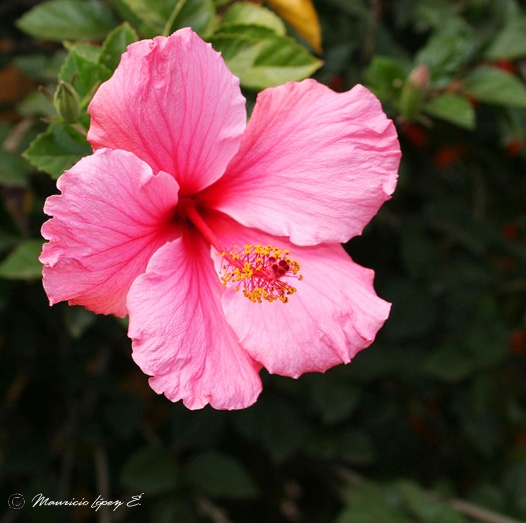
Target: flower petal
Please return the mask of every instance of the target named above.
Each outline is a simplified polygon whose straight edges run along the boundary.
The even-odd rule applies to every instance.
[[[43,283],[51,304],[65,300],[71,305],[83,305],[94,312],[122,316],[127,314],[125,302],[130,285],[137,276],[144,271],[151,256],[160,246],[178,234],[171,218],[178,199],[178,186],[174,179],[162,171],[155,177],[147,164],[128,152],[102,149],[91,156],[84,158],[59,178],[57,185],[63,194],[48,197],[43,212],[54,217],[43,224],[42,235],[50,242],[44,245],[40,261],[44,264]]]
[[[224,176],[205,192],[208,206],[223,211],[245,226],[258,228],[278,236],[289,236],[297,245],[311,245],[326,242],[343,242],[360,233],[395,188],[400,151],[394,125],[384,114],[377,98],[360,84],[347,93],[337,93],[311,79],[299,83],[289,83],[280,87],[268,89],[259,94],[255,108],[238,152],[228,167]]]
[[[337,244],[325,244],[313,247],[301,247],[293,245],[283,238],[273,238],[253,229],[242,228],[224,220],[215,220],[213,229],[226,244],[267,244],[290,250],[290,258],[299,262],[303,280],[289,278],[288,282],[298,290],[284,304],[280,301],[253,303],[240,292],[228,287],[223,294],[223,310],[228,321],[238,336],[242,346],[271,373],[295,377],[307,372],[324,371],[340,363],[348,363],[356,353],[370,345],[389,314],[390,304],[378,297],[373,286],[374,272],[353,262],[341,246]],[[216,271],[220,269],[222,257],[216,257]]]
[[[246,126],[245,100],[239,89],[239,80],[229,71],[220,55],[188,28],[178,31],[169,37],[157,37],[152,40],[142,40],[129,46],[112,78],[100,86],[89,107],[91,123],[88,139],[95,149],[103,147],[130,151],[149,164],[155,172],[162,170],[175,176],[181,188],[181,194],[192,194],[212,183],[220,176],[239,147],[240,138]]]
[[[210,248],[201,238],[184,235],[159,250],[153,257],[145,274],[139,276],[132,286],[128,298],[130,317],[129,335],[133,340],[133,358],[143,371],[151,376],[150,385],[158,393],[163,393],[172,401],[181,401],[190,409],[202,408],[208,403],[216,409],[237,409],[247,407],[255,402],[261,390],[261,383],[258,373],[261,367],[240,346],[221,309],[221,295],[222,289],[210,258]]]

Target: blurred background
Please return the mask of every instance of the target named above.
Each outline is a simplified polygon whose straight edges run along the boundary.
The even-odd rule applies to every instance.
[[[526,521],[526,6],[517,0],[274,0],[250,2],[221,0],[2,0],[0,10],[0,522],[287,523],[509,523]],[[62,304],[50,308],[41,285],[39,257],[44,198],[56,192],[55,178],[90,150],[84,135],[90,121],[85,109],[98,85],[110,76],[127,44],[190,25],[222,52],[228,65],[240,79],[250,107],[262,88],[311,76],[341,92],[360,82],[374,91],[397,126],[403,153],[398,189],[361,236],[345,246],[355,261],[376,271],[376,292],[393,303],[392,314],[373,345],[350,364],[294,380],[263,373],[264,391],[255,406],[240,412],[190,411],[155,394],[132,359],[125,322]],[[78,97],[78,112],[50,102],[60,80],[73,87]],[[72,507],[31,506],[39,493],[52,500],[85,500],[88,505]],[[139,506],[95,509],[96,499],[127,502],[140,495]],[[26,498],[22,509],[8,507],[21,502],[16,493]]]

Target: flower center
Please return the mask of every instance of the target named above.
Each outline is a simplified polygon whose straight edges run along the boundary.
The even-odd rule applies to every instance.
[[[270,245],[245,245],[241,250],[235,245],[232,251],[225,249],[197,210],[193,201],[187,200],[182,202],[181,209],[184,214],[206,240],[215,248],[219,255],[223,258],[220,271],[220,276],[223,286],[231,286],[237,291],[242,289],[244,295],[254,303],[260,303],[264,300],[271,302],[279,300],[285,304],[289,296],[298,290],[281,278],[293,278],[299,281],[302,280],[302,276],[298,274],[300,267],[299,263],[289,257],[290,252]]]
[[[224,286],[233,285],[236,291],[243,288],[243,295],[255,303],[260,303],[264,300],[271,302],[279,300],[286,304],[288,300],[288,295],[292,294],[298,290],[280,278],[287,277],[301,280],[302,276],[297,274],[300,269],[299,263],[289,257],[290,252],[270,245],[265,246],[248,244],[241,250],[226,252],[219,253],[224,259],[221,268],[222,275],[221,280]]]

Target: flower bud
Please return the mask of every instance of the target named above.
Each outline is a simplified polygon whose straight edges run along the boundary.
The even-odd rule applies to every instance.
[[[403,87],[400,99],[400,103],[399,107],[402,117],[408,120],[413,120],[417,118],[421,110],[429,84],[430,78],[429,70],[427,65],[423,64],[414,68],[409,75]]]
[[[79,120],[81,111],[80,110],[80,100],[78,95],[72,85],[64,81],[60,81],[55,91],[53,98],[53,104],[60,117],[67,123],[73,123]]]

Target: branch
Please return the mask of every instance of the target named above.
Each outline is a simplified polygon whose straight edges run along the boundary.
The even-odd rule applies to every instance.
[[[362,59],[363,63],[367,63],[370,59],[374,51],[376,38],[376,30],[379,20],[381,16],[381,4],[380,0],[370,0],[371,11],[367,33],[366,35],[362,52]]]
[[[198,508],[201,514],[208,517],[215,523],[232,523],[230,519],[226,515],[223,510],[208,499],[200,496],[197,500]]]
[[[515,519],[504,516],[469,502],[459,499],[451,499],[449,502],[452,507],[459,512],[472,518],[485,523],[522,523]]]
[[[105,448],[99,445],[100,446],[95,447],[94,452],[96,475],[97,490],[104,500],[110,500],[110,487],[109,470],[107,456]],[[111,523],[112,519],[112,514],[107,506],[101,506],[99,513],[99,523]]]
[[[427,491],[428,494],[432,499],[439,500],[448,504],[457,512],[483,523],[522,523],[521,521],[499,514],[476,504],[459,499],[445,499],[440,495],[432,491]],[[337,471],[343,479],[352,485],[359,485],[369,480],[354,471],[340,466]]]

